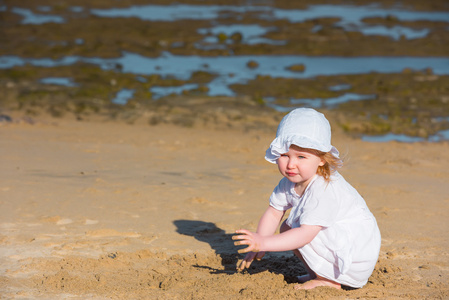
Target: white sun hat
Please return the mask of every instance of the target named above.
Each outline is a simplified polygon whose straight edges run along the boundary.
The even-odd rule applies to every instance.
[[[336,157],[339,157],[339,153],[337,149],[331,145],[331,127],[324,115],[311,108],[297,108],[292,111],[283,118],[279,124],[275,138],[266,152],[265,159],[271,163],[275,163],[281,154],[287,153],[292,144],[303,148],[315,149],[324,152],[329,152]]]

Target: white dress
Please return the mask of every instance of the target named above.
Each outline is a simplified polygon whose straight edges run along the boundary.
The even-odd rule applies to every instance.
[[[286,222],[291,228],[299,227],[303,224],[310,225],[318,225],[323,227],[316,237],[308,244],[298,249],[309,267],[317,274],[341,284],[357,288],[364,286],[372,273],[378,258],[381,241],[380,233],[375,219],[360,194],[337,172],[331,176],[329,183],[323,177],[316,175],[301,197],[294,190],[295,185],[286,178],[282,179],[274,190],[270,198],[270,204],[273,208],[283,211],[291,209]]]

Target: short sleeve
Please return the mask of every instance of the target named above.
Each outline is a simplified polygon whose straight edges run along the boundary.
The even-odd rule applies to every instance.
[[[340,199],[335,192],[334,185],[330,182],[326,182],[321,180],[314,182],[315,186],[311,189],[305,200],[303,211],[300,221],[301,224],[322,226],[324,227],[328,227],[335,223],[340,209]]]
[[[285,178],[283,178],[275,188],[273,192],[270,197],[270,206],[278,210],[283,211],[290,209],[292,205],[289,200],[288,194],[289,194],[291,187],[291,182],[289,181]]]

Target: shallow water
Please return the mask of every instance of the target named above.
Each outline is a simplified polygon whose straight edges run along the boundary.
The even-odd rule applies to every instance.
[[[187,84],[183,85],[174,87],[165,87],[153,86],[150,90],[153,96],[152,97],[154,100],[173,94],[179,95],[183,93],[183,91],[187,91],[192,90],[198,88],[198,84]]]
[[[186,20],[190,19],[197,20],[207,20],[219,18],[221,12],[228,11],[236,13],[243,13],[249,11],[269,12],[271,8],[267,7],[247,6],[238,6],[202,5],[188,5],[180,4],[178,5],[151,5],[133,6],[126,8],[91,9],[90,12],[94,15],[101,17],[110,17],[114,18],[119,17],[135,17],[149,21],[163,21]]]
[[[316,108],[320,108],[325,106],[327,108],[333,108],[337,106],[342,103],[350,101],[359,101],[366,100],[375,99],[376,95],[370,95],[372,94],[364,95],[352,93],[346,93],[337,97],[322,99],[323,98],[309,99],[291,99],[290,102],[292,104],[306,104],[312,107]]]
[[[133,53],[125,52],[122,57],[111,59],[78,57],[80,56],[68,56],[58,60],[48,58],[34,59],[28,59],[15,56],[0,56],[0,68],[10,68],[28,63],[35,66],[48,67],[69,65],[79,62],[94,63],[104,69],[116,69],[119,64],[122,72],[145,75],[158,74],[165,77],[170,76],[183,80],[189,79],[193,72],[200,70],[219,75],[218,77],[208,84],[209,96],[236,96],[228,86],[235,83],[243,84],[259,75],[287,78],[308,78],[320,75],[360,74],[373,72],[390,73],[400,72],[407,67],[416,70],[423,70],[430,67],[435,75],[449,74],[449,57],[323,57],[280,55],[243,56],[222,56],[212,57],[190,56],[176,56],[167,52],[156,58],[152,58]],[[292,72],[286,68],[295,64],[304,64],[306,68],[304,72]],[[255,69],[248,68],[246,64],[252,60],[256,61],[260,66]]]
[[[373,5],[358,6],[344,5],[310,5],[306,10],[294,9],[282,9],[264,6],[246,6],[192,5],[153,5],[133,6],[126,8],[92,9],[90,13],[102,17],[136,17],[143,20],[156,21],[169,21],[187,19],[205,20],[218,18],[227,11],[236,13],[253,12],[259,12],[260,18],[271,19],[286,19],[292,22],[301,22],[312,19],[328,17],[336,17],[341,18],[340,24],[345,25],[354,24],[356,25],[361,23],[363,18],[374,17],[387,17],[393,15],[400,20],[406,21],[427,20],[448,22],[449,18],[449,12],[432,12],[412,11],[401,8],[393,8],[385,9],[373,4]]]
[[[357,30],[361,32],[365,35],[377,35],[388,36],[395,40],[399,40],[403,37],[407,39],[411,39],[424,38],[430,33],[430,29],[418,29],[418,30],[401,26],[395,26],[389,27],[377,25],[376,26],[362,27]]]
[[[391,37],[396,40],[402,36],[408,39],[421,38],[427,36],[430,30],[424,29],[417,30],[401,26],[389,26],[377,25],[371,26],[362,22],[363,18],[376,17],[380,17],[385,18],[393,16],[402,21],[416,21],[421,20],[449,22],[449,12],[432,12],[410,11],[397,8],[386,9],[380,8],[375,5],[360,6],[340,5],[310,5],[306,10],[292,9],[280,9],[263,6],[221,6],[213,5],[209,6],[203,5],[171,5],[167,6],[155,5],[146,5],[144,6],[132,6],[128,8],[91,9],[92,14],[102,17],[136,17],[143,20],[156,21],[169,21],[187,19],[203,20],[214,19],[219,19],[221,14],[226,11],[237,13],[250,12],[258,12],[260,18],[265,20],[286,19],[292,22],[302,22],[314,19],[328,17],[336,17],[342,19],[335,25],[340,26],[349,31],[359,31],[366,35],[382,35]],[[239,31],[245,36],[250,35],[253,28],[242,25],[234,25],[234,29]],[[269,41],[261,41],[269,44]]]
[[[115,97],[111,102],[116,104],[123,105],[127,104],[128,100],[133,97],[134,93],[134,90],[130,89],[123,89],[119,91]]]
[[[338,5],[310,5],[307,10],[287,10],[277,9],[273,10],[273,16],[278,19],[285,18],[292,22],[300,22],[316,18],[331,17],[341,17],[340,26],[361,25],[363,18],[378,17],[386,18],[393,15],[402,21],[414,21],[423,20],[448,22],[449,18],[449,12],[432,12],[412,11],[401,8],[388,8],[390,9],[381,8],[375,4],[362,6]]]
[[[290,106],[286,106],[280,105],[275,103],[276,99],[269,97],[263,99],[267,106],[281,112],[288,112],[296,107],[301,106],[305,106],[317,109],[322,108],[326,108],[331,109],[337,106],[342,103],[350,101],[360,101],[374,99],[377,95],[366,95],[351,93],[345,93],[345,94],[335,97],[328,98],[324,99],[323,98],[305,99],[290,99],[289,102]]]
[[[221,25],[215,26],[211,28],[202,28],[198,30],[198,34],[199,33],[206,36],[202,42],[208,44],[216,44],[221,42],[218,37],[218,35],[223,34],[227,37],[237,33],[241,35],[241,39],[240,43],[252,45],[257,44],[264,44],[283,45],[287,42],[283,41],[276,41],[261,37],[271,31],[275,30],[275,27],[265,27],[255,24],[234,24],[232,25]],[[203,45],[199,45],[197,48],[202,49],[206,48]],[[231,43],[231,40],[227,40],[226,43]]]
[[[54,15],[50,15],[44,14],[46,15],[36,14],[31,11],[31,10],[19,8],[12,8],[13,12],[20,15],[24,18],[21,23],[24,24],[35,24],[35,25],[47,23],[62,23],[66,21],[60,16]]]
[[[449,12],[432,12],[410,11],[398,8],[391,8],[387,9],[381,8],[376,5],[355,6],[345,5],[310,5],[306,10],[292,9],[287,10],[263,6],[239,6],[217,5],[183,5],[152,5],[132,6],[125,8],[91,9],[90,13],[96,16],[114,18],[129,18],[136,17],[143,20],[152,21],[203,20],[219,19],[227,15],[226,12],[239,13],[251,12],[259,14],[259,18],[266,20],[286,19],[292,22],[302,22],[314,19],[328,17],[336,17],[341,19],[335,24],[349,31],[358,31],[366,35],[382,35],[398,40],[401,36],[407,39],[424,38],[430,31],[426,29],[415,29],[399,26],[370,25],[363,23],[363,18],[378,17],[385,18],[393,16],[402,21],[416,21],[420,20],[449,22]],[[11,11],[24,17],[21,23],[26,24],[62,23],[66,20],[59,15],[41,14],[35,14],[30,9],[12,8]],[[278,41],[274,41],[261,37],[267,32],[256,25],[233,24],[231,30],[240,32],[244,36],[252,36],[251,44],[266,43],[283,44]],[[213,33],[219,31],[226,33],[228,29],[222,26],[216,26],[208,30]],[[74,6],[70,10],[75,13],[84,11],[84,7]],[[40,10],[44,12],[51,12],[51,7],[41,5]],[[0,5],[0,10],[5,11],[8,7]],[[254,30],[260,31],[255,34]],[[320,29],[315,27],[315,31]]]
[[[59,85],[69,87],[77,86],[76,85],[71,78],[61,77],[47,77],[40,80],[40,82],[44,84],[48,84]]]
[[[425,138],[408,136],[403,134],[397,134],[389,133],[384,135],[372,136],[365,135],[361,137],[363,141],[374,142],[386,142],[393,141],[409,143],[420,142],[426,142],[424,141],[432,142],[436,142],[445,141],[449,140],[449,130],[443,130],[434,135],[432,135],[426,139]]]

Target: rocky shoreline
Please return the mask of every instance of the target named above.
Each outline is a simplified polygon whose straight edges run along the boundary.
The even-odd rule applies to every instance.
[[[290,99],[322,99],[322,109],[330,110],[340,127],[353,136],[393,133],[426,138],[449,128],[448,91],[448,75],[434,74],[433,69],[417,70],[412,66],[394,74],[378,73],[351,75],[321,76],[310,78],[275,78],[260,76],[243,84],[234,84],[230,86],[236,97],[211,97],[207,85],[217,76],[212,72],[197,70],[187,80],[159,75],[139,75],[123,72],[119,64],[107,71],[94,64],[80,62],[67,66],[46,67],[27,64],[0,70],[0,113],[7,114],[12,110],[31,117],[46,113],[56,118],[69,114],[80,121],[96,116],[101,118],[120,119],[132,123],[139,119],[150,124],[171,123],[186,126],[197,124],[220,124],[216,126],[233,126],[237,122],[247,122],[250,128],[253,120],[263,124],[266,114],[280,115],[273,105],[281,106],[285,109],[295,106]],[[286,43],[281,46],[274,43],[254,44],[242,43],[238,35],[215,34],[219,48],[205,49],[197,46],[204,37],[198,29],[212,26],[214,20],[196,20],[150,21],[137,18],[104,18],[91,14],[92,9],[110,8],[110,1],[95,1],[95,7],[88,1],[65,1],[60,3],[23,1],[19,4],[5,0],[0,15],[3,21],[0,51],[1,58],[10,55],[21,57],[58,59],[68,56],[109,58],[118,57],[126,51],[154,58],[167,51],[174,55],[222,56],[237,55],[252,55],[256,58],[248,63],[248,68],[258,69],[257,55],[360,56],[438,56],[446,56],[449,51],[449,22],[423,20],[411,21],[401,20],[393,15],[363,18],[362,22],[367,25],[379,25],[387,27],[404,26],[417,30],[426,28],[431,32],[422,38],[409,39],[402,37],[396,40],[388,36],[366,35],[356,31],[348,31],[338,25],[339,18],[319,17],[301,22],[292,22],[286,19],[264,19],[256,12],[221,11],[218,19],[221,25],[240,24],[255,24],[276,29],[266,33],[263,38]],[[14,6],[42,15],[57,15],[65,19],[64,23],[21,24],[21,16],[13,11]],[[427,4],[420,1],[407,1],[403,6],[417,11],[438,12],[449,11],[446,1],[433,1]],[[196,88],[186,89],[179,95],[169,95],[155,101],[151,87],[181,87],[186,84],[195,84]],[[308,1],[275,1],[265,5],[280,9],[297,9],[307,7]],[[372,99],[329,105],[330,99],[347,94],[371,95]],[[123,88],[133,89],[133,95],[126,105],[111,104],[111,99]],[[248,5],[241,1],[179,1],[178,4],[207,5]],[[71,78],[77,85],[69,86],[41,83],[42,78],[58,77]],[[145,5],[144,1],[121,1],[114,4],[118,7]],[[397,8],[395,1],[376,1],[379,8]],[[291,64],[291,72],[303,72],[308,66]],[[347,85],[348,89],[337,91],[329,90],[330,85]],[[370,5],[369,1],[361,1],[357,5]],[[331,4],[328,0],[313,4]],[[354,3],[341,1],[344,6]],[[165,3],[154,1],[153,5]],[[270,104],[266,99],[274,99]],[[73,7],[83,8],[76,11]]]

